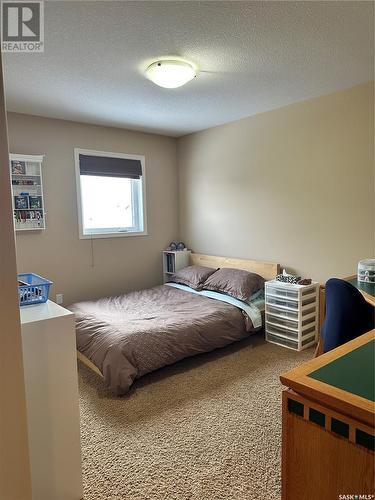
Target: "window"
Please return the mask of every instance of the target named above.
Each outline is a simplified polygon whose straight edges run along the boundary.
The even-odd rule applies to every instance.
[[[146,234],[145,220],[144,157],[130,155],[75,149],[75,158],[79,217],[80,238],[129,236]]]

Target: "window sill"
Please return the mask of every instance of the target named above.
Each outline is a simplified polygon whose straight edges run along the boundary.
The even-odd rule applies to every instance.
[[[79,235],[79,239],[105,239],[123,237],[131,237],[148,236],[148,232],[146,231],[136,232],[132,232],[127,232],[106,233],[96,234],[81,234]]]

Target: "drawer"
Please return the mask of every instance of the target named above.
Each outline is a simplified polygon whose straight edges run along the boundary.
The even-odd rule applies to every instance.
[[[312,294],[316,294],[317,292],[317,288],[315,285],[314,287],[307,289],[303,289],[301,293],[303,297],[304,296],[310,295]]]
[[[311,315],[313,316],[307,318],[307,319],[302,320],[302,327],[304,327],[311,324],[311,323],[315,323],[316,319],[315,313],[314,315]]]
[[[315,334],[316,328],[316,324],[315,321],[313,325],[309,327],[309,326],[302,329],[301,336],[304,337],[310,333]]]
[[[298,322],[296,321],[274,316],[266,312],[266,320],[267,324],[271,325],[274,327],[298,333]],[[316,317],[312,317],[302,322],[301,335],[302,336],[315,332],[316,328]]]
[[[271,294],[281,298],[282,297],[284,298],[288,298],[298,300],[298,290],[289,290],[285,288],[281,287],[279,287],[276,285],[267,285],[267,294]]]
[[[298,350],[298,343],[299,342],[288,339],[280,337],[276,335],[271,334],[267,334],[266,340],[295,350]]]
[[[266,330],[267,334],[272,334],[284,337],[291,339],[297,339],[298,341],[298,331],[296,330],[292,330],[285,328],[281,326],[277,326],[266,321]]]
[[[308,305],[311,304],[315,304],[317,300],[317,297],[315,293],[314,295],[303,298],[302,303],[302,305],[303,307]]]
[[[317,311],[316,304],[315,304],[310,307],[305,307],[301,312],[302,318],[309,317],[311,316],[315,318],[316,314],[317,316]]]
[[[266,319],[267,323],[272,324],[276,326],[285,327],[292,330],[298,331],[298,321],[296,320],[292,320],[285,318],[281,318],[277,316],[273,316],[272,314],[266,313]]]
[[[276,306],[292,310],[298,310],[298,302],[296,301],[274,297],[267,294],[266,299],[267,303]]]
[[[267,302],[266,307],[266,312],[274,316],[282,318],[286,318],[293,319],[298,322],[298,310],[296,311],[284,309],[273,305],[269,305]]]
[[[268,342],[275,343],[282,346],[299,351],[298,342],[299,341],[288,338],[282,337],[278,335],[275,335],[271,333],[266,333],[266,339]],[[310,347],[316,343],[315,334],[302,340],[301,345],[301,350]]]
[[[299,291],[302,297],[314,296],[317,294],[317,290],[316,286],[308,287],[309,288],[303,287],[292,287],[282,286],[273,282],[272,284],[266,284],[266,289],[267,293],[280,297],[292,299],[297,300],[299,297]]]
[[[313,335],[303,339],[302,340],[301,344],[303,348],[312,345],[316,342],[315,334]]]

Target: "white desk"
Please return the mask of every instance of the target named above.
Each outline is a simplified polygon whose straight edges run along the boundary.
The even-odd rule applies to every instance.
[[[74,320],[73,313],[50,301],[44,304],[20,307],[26,398],[33,500],[80,500],[83,494],[82,489],[78,388]]]

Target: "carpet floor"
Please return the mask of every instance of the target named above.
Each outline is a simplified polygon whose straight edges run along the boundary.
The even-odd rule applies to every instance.
[[[262,335],[258,334],[226,348],[187,359],[148,375],[137,381],[125,397],[116,398],[104,389],[100,378],[80,363],[79,372],[84,488],[84,500],[280,500],[281,398],[282,387],[278,378],[281,373],[312,357],[312,349],[299,353],[264,342]]]

